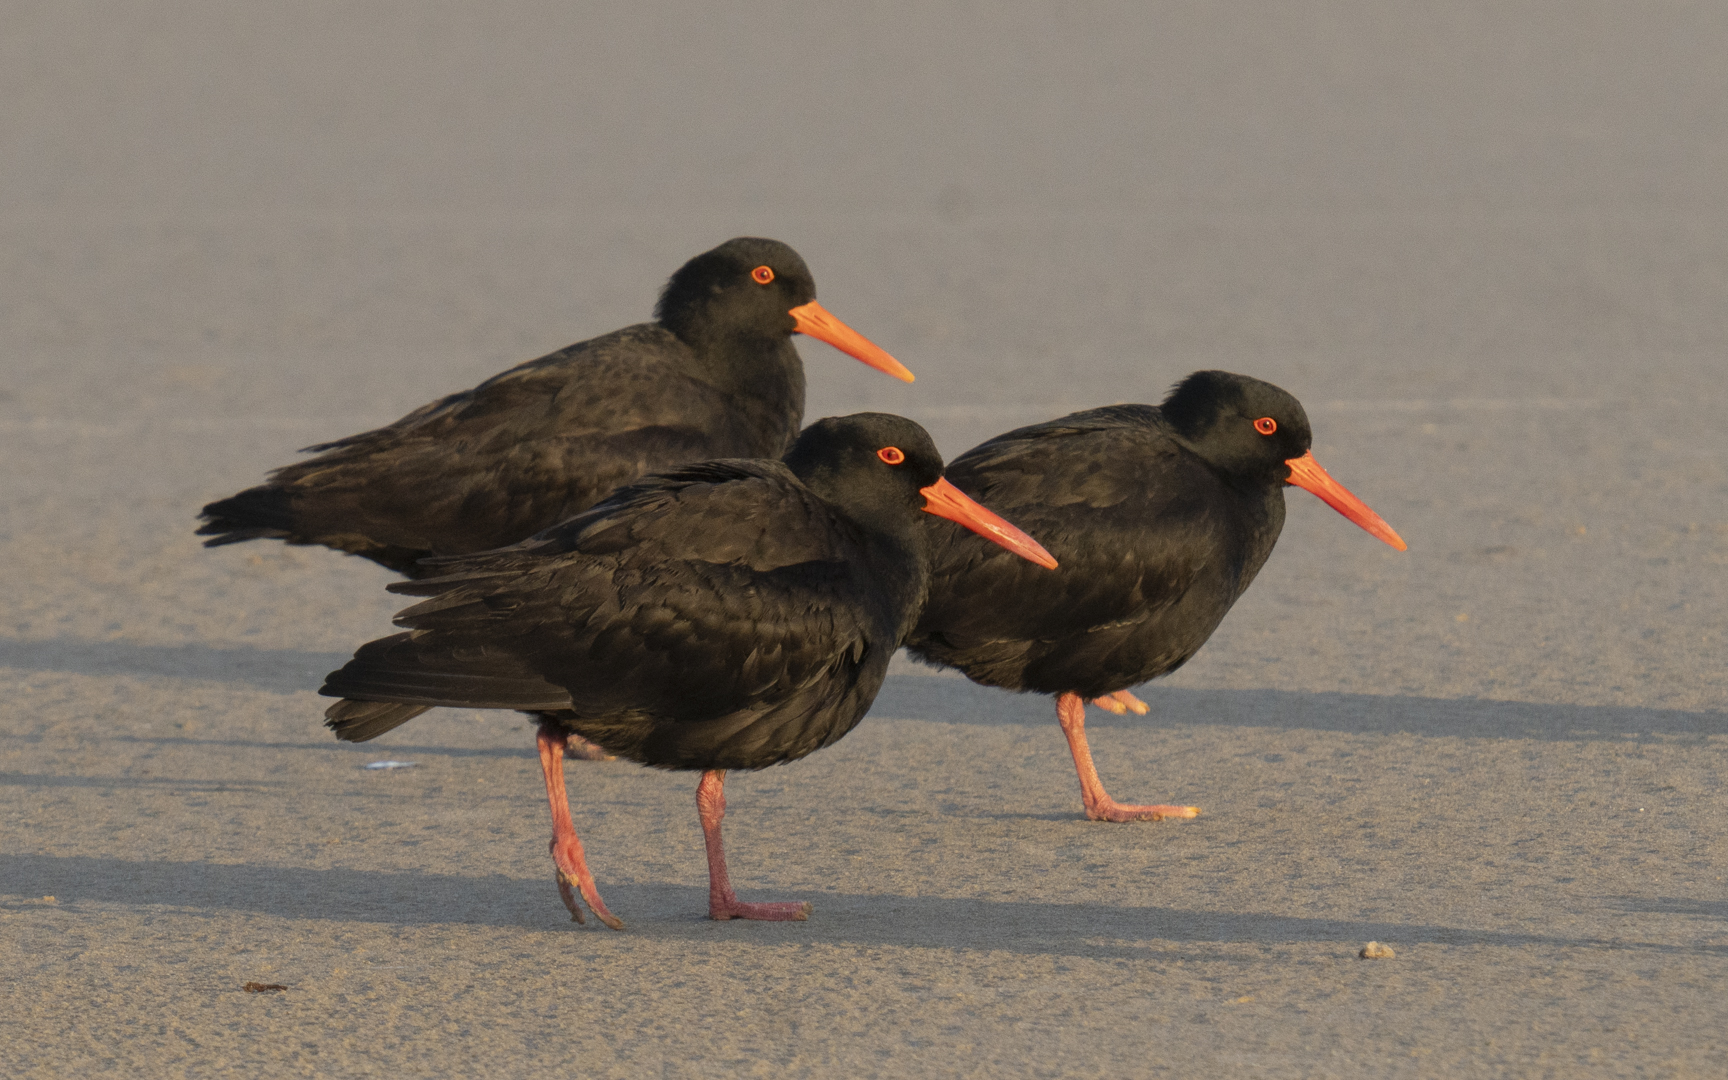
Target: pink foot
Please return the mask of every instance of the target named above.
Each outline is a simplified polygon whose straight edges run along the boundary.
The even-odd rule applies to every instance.
[[[1121,690],[1092,700],[1091,704],[1117,715],[1125,715],[1131,712],[1137,715],[1147,715],[1150,711],[1149,705],[1127,690]]]
[[[570,844],[561,844],[557,837],[548,845],[558,870],[556,877],[561,899],[576,923],[583,924],[586,920],[577,898],[578,894],[601,922],[615,930],[624,930],[624,923],[609,910],[599,895],[594,881],[585,864],[585,858],[580,842],[572,835]]]
[[[806,921],[813,909],[809,902],[780,902],[746,903],[736,900],[735,896],[716,898],[711,895],[710,904],[710,918],[717,921],[736,919],[764,921]]]
[[[610,754],[598,745],[577,735],[567,735],[564,755],[567,759],[589,761],[615,761],[617,756]]]
[[[724,770],[709,770],[704,773],[697,790],[698,810],[703,829],[710,874],[710,918],[719,921],[738,919],[765,921],[805,921],[813,909],[809,902],[746,903],[738,901],[729,881],[721,836],[721,824],[725,810],[723,790]]]
[[[1058,718],[1069,744],[1081,786],[1083,803],[1089,820],[1121,822],[1193,818],[1199,816],[1200,808],[1189,806],[1119,804],[1108,795],[1095,768],[1084,729],[1084,704],[1077,694],[1067,693],[1059,696],[1057,704]],[[1110,711],[1122,712],[1138,706],[1137,712],[1147,711],[1145,704],[1124,690],[1093,701],[1107,708],[1106,699],[1116,704]]]
[[[1199,807],[1170,805],[1135,805],[1119,804],[1106,795],[1102,801],[1096,802],[1085,799],[1087,816],[1090,820],[1120,822],[1143,821],[1160,821],[1168,818],[1187,819],[1197,817],[1200,812]]]
[[[557,882],[561,899],[577,924],[586,922],[578,895],[601,922],[615,930],[623,930],[624,923],[610,912],[599,895],[593,877],[586,866],[583,848],[574,830],[562,773],[562,763],[565,747],[565,735],[553,721],[545,721],[541,725],[537,739],[553,822],[553,835],[549,848],[557,869]]]

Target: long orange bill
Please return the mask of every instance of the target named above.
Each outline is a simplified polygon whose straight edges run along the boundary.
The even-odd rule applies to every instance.
[[[810,336],[833,346],[870,366],[907,382],[914,382],[914,374],[888,353],[836,318],[817,302],[813,300],[803,305],[790,309],[796,325],[796,332]]]
[[[920,490],[927,498],[925,511],[958,523],[1012,552],[1049,569],[1055,569],[1058,563],[1044,548],[1029,536],[967,496],[945,479],[938,479],[936,483]]]
[[[1287,482],[1311,492],[1347,518],[1372,535],[1400,551],[1406,550],[1407,546],[1400,536],[1379,516],[1326,472],[1309,451],[1299,457],[1286,460],[1291,472]]]

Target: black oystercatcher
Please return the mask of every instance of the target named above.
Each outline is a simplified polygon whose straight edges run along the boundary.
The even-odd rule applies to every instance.
[[[422,558],[476,552],[514,543],[591,506],[615,488],[647,473],[706,458],[777,458],[790,446],[801,424],[806,380],[791,335],[806,333],[904,381],[914,376],[894,359],[819,306],[811,274],[797,252],[777,241],[739,237],[692,259],[673,275],[660,298],[654,323],[631,326],[514,367],[473,388],[425,406],[386,427],[307,448],[318,456],[276,470],[268,483],[203,507],[201,534],[209,547],[264,537],[326,546],[368,558],[410,577],[423,576]]]
[[[1057,712],[1078,771],[1087,815],[1094,820],[1122,821],[1196,816],[1196,807],[1116,804],[1099,781],[1083,731],[1085,700],[1117,713],[1149,711],[1127,688],[1177,669],[1203,645],[1267,560],[1285,520],[1283,489],[1289,483],[1311,491],[1360,527],[1401,551],[1407,546],[1385,522],[1323,470],[1310,453],[1311,428],[1300,402],[1279,387],[1245,376],[1205,370],[1183,380],[1160,406],[1118,405],[1086,411],[1000,435],[956,458],[946,473],[956,487],[1036,534],[1062,562],[1057,573],[1023,573],[1019,563],[936,522],[931,595],[906,645],[916,657],[958,669],[982,685],[1057,695]]]
[[[391,591],[429,598],[396,617],[409,632],[368,643],[320,691],[344,699],[327,710],[327,723],[344,740],[369,740],[435,705],[526,710],[540,714],[539,744],[555,830],[551,844],[563,900],[578,922],[583,918],[572,885],[602,922],[622,928],[597,894],[570,817],[561,768],[563,741],[575,733],[622,757],[659,768],[703,771],[696,796],[709,858],[711,918],[804,919],[808,904],[741,903],[729,885],[721,840],[723,770],[754,769],[799,758],[839,740],[867,712],[928,588],[930,534],[922,528],[920,509],[954,520],[1023,558],[1056,565],[1037,543],[943,482],[941,458],[922,427],[900,417],[868,413],[819,421],[804,432],[782,461],[724,460],[689,465],[624,487],[588,511],[511,548],[435,561],[436,577],[391,585]]]

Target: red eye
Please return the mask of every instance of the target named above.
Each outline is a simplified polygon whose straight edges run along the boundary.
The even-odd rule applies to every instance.
[[[890,465],[898,465],[905,461],[905,455],[898,447],[889,446],[878,450],[877,455],[881,460]]]
[[[751,276],[757,283],[765,285],[770,283],[775,279],[775,274],[771,267],[765,265],[761,265],[752,270]]]
[[[1262,417],[1253,422],[1256,431],[1263,435],[1269,436],[1275,433],[1278,427],[1276,420],[1271,417]]]

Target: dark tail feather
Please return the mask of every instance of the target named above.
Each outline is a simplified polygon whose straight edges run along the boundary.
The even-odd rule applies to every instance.
[[[358,708],[362,703],[391,702],[423,709],[436,706],[521,710],[570,709],[570,693],[533,672],[523,661],[506,652],[474,642],[416,631],[367,642],[345,666],[328,674],[319,694],[342,699]]]
[[[249,489],[229,498],[210,503],[201,510],[200,518],[204,523],[197,531],[197,535],[211,536],[204,546],[211,547],[259,538],[287,539],[294,533],[295,525],[289,491],[280,488],[260,486]]]
[[[330,706],[326,712],[326,726],[332,729],[340,740],[355,742],[368,741],[402,724],[428,710],[432,706],[386,702],[362,701],[344,699]]]

